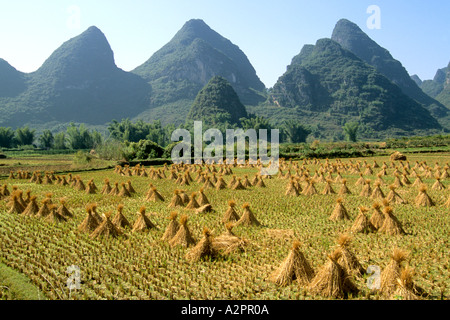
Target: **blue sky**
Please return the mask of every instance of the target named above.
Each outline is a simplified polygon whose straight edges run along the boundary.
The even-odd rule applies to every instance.
[[[203,19],[208,25],[242,49],[267,87],[271,87],[285,71],[293,56],[298,54],[304,44],[314,44],[319,38],[330,37],[337,21],[342,18],[350,19],[379,44],[388,49],[395,58],[401,61],[410,74],[418,74],[423,80],[433,78],[437,69],[447,66],[450,60],[450,0],[430,0],[426,1],[412,0],[347,0],[343,1],[331,0],[306,1],[302,0],[255,1],[249,0],[169,0],[163,1],[141,0],[68,0],[0,0],[0,56],[21,72],[32,72],[39,68],[49,55],[65,41],[81,33],[93,24],[101,29],[106,36],[114,52],[116,64],[127,72],[146,61],[151,55],[169,41],[187,20],[195,18]],[[380,7],[380,29],[368,29],[367,22],[371,14],[366,11],[371,4]]]

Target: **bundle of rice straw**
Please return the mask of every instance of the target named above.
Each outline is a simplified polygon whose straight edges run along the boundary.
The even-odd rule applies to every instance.
[[[335,192],[332,187],[331,184],[332,181],[329,178],[328,180],[327,178],[325,187],[322,193],[324,195],[336,194],[335,193]]]
[[[436,205],[434,203],[434,202],[429,196],[426,191],[427,189],[426,185],[422,184],[419,190],[419,193],[415,199],[415,202],[416,206],[421,207],[428,207]]]
[[[73,217],[73,215],[66,206],[66,200],[62,198],[61,200],[60,198],[60,205],[57,210],[57,213],[64,217],[69,218]]]
[[[232,178],[228,184],[228,188],[231,188],[236,184],[237,180],[235,175],[232,175]]]
[[[372,205],[373,211],[372,215],[369,221],[373,226],[375,229],[379,229],[383,225],[384,219],[384,215],[380,209],[381,208],[381,204],[376,202]]]
[[[177,212],[171,212],[170,216],[169,217],[170,222],[169,223],[165,230],[165,231],[162,237],[161,236],[161,240],[165,241],[169,241],[170,240],[175,236],[178,231],[180,227],[180,225],[177,220],[176,221],[178,215]]]
[[[50,198],[44,198],[46,199],[42,200],[42,205],[38,212],[37,211],[36,217],[41,218],[45,218],[49,213],[50,215],[50,205],[52,205],[51,200]]]
[[[191,199],[186,192],[187,191],[181,190],[180,191],[180,197],[182,202],[183,200],[183,205],[188,204]]]
[[[101,194],[106,195],[110,194],[110,193],[112,189],[111,185],[110,187],[109,179],[107,178],[105,178],[104,183],[104,185],[101,191]]]
[[[341,234],[337,240],[338,248],[336,249],[339,253],[339,257],[337,261],[346,271],[349,274],[354,273],[357,275],[363,275],[365,272],[365,270],[360,263],[355,255],[350,249],[351,240],[352,240],[351,236],[347,234]]]
[[[199,208],[199,205],[196,199],[197,194],[194,192],[193,192],[190,197],[189,203],[186,205],[186,209],[195,209]]]
[[[92,215],[92,209],[90,205],[89,204],[86,208],[87,214],[85,218],[80,225],[79,225],[77,230],[83,232],[90,233],[92,232],[98,227],[99,223],[97,219]]]
[[[342,185],[338,193],[340,195],[351,194],[351,192],[347,186],[347,179],[343,179],[342,181]]]
[[[74,187],[74,188],[79,191],[85,191],[86,188],[80,176],[78,176],[76,177],[76,181]]]
[[[290,251],[288,255],[275,271],[269,277],[270,281],[280,286],[285,286],[291,284],[295,279],[301,285],[307,286],[311,281],[314,277],[315,274],[313,269],[299,248],[301,244],[298,240],[295,240]]]
[[[159,202],[164,202],[164,199],[162,195],[157,191],[156,187],[152,187],[150,191],[148,193],[145,199],[147,201],[156,202],[161,201]]]
[[[93,180],[91,180],[87,183],[87,187],[85,189],[85,193],[90,194],[95,194],[96,190],[96,188],[95,188]]]
[[[349,220],[350,218],[346,209],[343,204],[343,199],[338,197],[336,205],[329,219],[333,221],[341,220],[345,219]]]
[[[111,190],[109,194],[110,195],[114,196],[118,195],[120,191],[119,190],[118,186],[118,182],[116,182],[115,181],[114,186]]]
[[[60,181],[59,185],[64,186],[70,185],[69,184],[67,181],[65,176],[62,176]]]
[[[285,195],[290,196],[298,196],[299,194],[297,189],[294,184],[294,180],[295,179],[291,178],[288,183],[286,188]]]
[[[403,172],[401,181],[403,185],[408,186],[406,185],[411,185],[411,183],[408,178],[406,174],[404,173]]]
[[[207,177],[206,180],[203,185],[203,189],[213,189],[215,187],[213,183],[211,181],[210,177]]]
[[[125,183],[121,183],[121,189],[119,193],[118,192],[118,196],[125,197],[131,197],[131,195],[126,186]]]
[[[183,215],[180,219],[180,226],[177,232],[174,237],[169,240],[169,245],[172,247],[179,245],[186,247],[188,247],[192,245],[195,245],[196,242],[191,233],[187,225],[187,221],[188,219],[187,215]]]
[[[359,212],[359,214],[355,220],[350,230],[351,232],[356,233],[369,233],[375,231],[375,228],[371,223],[365,213],[369,210],[368,209],[364,207],[359,207],[360,214]]]
[[[395,190],[396,188],[394,184],[393,184],[389,186],[390,191],[386,197],[386,198],[390,203],[397,204],[405,204],[406,202],[406,201],[402,199],[402,198]]]
[[[256,186],[257,182],[258,184],[259,176],[257,172],[254,176],[253,180],[252,178],[251,184],[252,186]]]
[[[115,238],[121,235],[122,233],[119,228],[117,228],[115,224],[110,220],[111,212],[107,212],[107,213],[103,215],[103,221],[91,234],[89,238],[94,239],[100,236],[110,236],[114,238]]]
[[[356,181],[355,186],[364,185],[366,181],[365,178],[364,178],[362,173],[359,173],[359,179]]]
[[[52,223],[55,223],[64,222],[68,220],[63,216],[59,214],[56,210],[57,209],[56,205],[52,204],[48,206],[49,212],[44,218],[45,221]]]
[[[214,237],[212,243],[213,248],[218,252],[225,255],[229,254],[237,250],[244,251],[246,245],[247,245],[248,241],[237,236],[232,232],[233,224],[229,222],[225,224],[226,231],[218,237]]]
[[[228,200],[228,208],[223,217],[222,222],[226,223],[229,222],[238,221],[240,218],[236,211],[235,210],[236,203],[234,200],[230,200],[229,202]]]
[[[22,213],[22,215],[27,216],[34,216],[38,213],[39,209],[39,207],[36,201],[36,199],[37,197],[33,195],[33,196],[30,197],[30,201],[25,209]]]
[[[137,193],[133,186],[132,187],[131,180],[127,180],[126,184],[126,188],[129,193],[132,194]]]
[[[201,213],[199,214],[211,212],[213,211],[213,209],[211,204],[205,204],[205,205],[198,207],[200,208],[195,209],[196,214],[197,213]]]
[[[246,188],[242,185],[241,180],[241,178],[237,178],[237,180],[233,186],[230,188],[233,190],[245,190]]]
[[[257,187],[262,187],[262,188],[266,187],[266,184],[265,184],[263,179],[261,175],[258,175],[258,180],[256,184],[254,185]]]
[[[404,235],[405,233],[400,222],[399,221],[393,214],[393,209],[388,206],[384,208],[384,214],[385,220],[384,218],[383,225],[377,230],[380,232],[390,235]]]
[[[242,184],[245,188],[249,187],[253,186],[252,185],[248,178],[248,175],[244,175],[244,181],[243,179]]]
[[[395,174],[395,178],[393,184],[395,187],[399,187],[398,188],[403,186],[404,185],[401,181],[398,174]]]
[[[143,206],[139,209],[138,218],[135,222],[132,229],[132,232],[140,232],[151,229],[156,228],[156,227],[150,220],[146,215],[146,208]]]
[[[397,287],[395,291],[391,295],[390,299],[414,300],[421,300],[420,294],[421,295],[424,293],[422,288],[417,287],[413,282],[414,270],[408,266],[404,266],[400,271],[400,275],[397,279]]]
[[[97,220],[99,224],[104,221],[103,220],[103,219],[97,211],[97,204],[95,203],[93,203],[89,205],[91,208],[91,213],[93,217]]]
[[[417,176],[417,177],[412,185],[414,187],[420,187],[423,183],[422,178],[421,180],[420,176]]]
[[[318,271],[308,287],[313,294],[318,294],[330,298],[347,298],[348,294],[355,294],[359,292],[358,288],[356,286],[351,280],[345,269],[336,261],[340,258],[341,252],[335,250],[332,254],[328,255],[328,260]]]
[[[442,184],[441,179],[440,177],[436,177],[436,182],[433,184],[431,189],[434,190],[445,190],[445,186]]]
[[[315,181],[311,179],[308,179],[307,181],[306,179],[307,185],[302,192],[303,195],[309,196],[317,194],[317,191],[315,187]]]
[[[210,204],[210,203],[207,197],[204,193],[204,188],[200,188],[199,194],[199,198],[198,202],[199,206],[203,206],[205,205]]]
[[[371,184],[371,180],[367,179],[365,182],[364,186],[360,194],[361,197],[370,197],[372,190],[370,184]]]
[[[6,197],[7,196],[11,195],[10,194],[9,189],[8,191],[8,186],[5,184],[4,184],[1,190],[1,194]]]
[[[222,176],[220,176],[217,181],[215,185],[216,190],[221,190],[226,188],[227,186]]]
[[[112,222],[116,227],[121,229],[126,228],[131,228],[131,224],[125,216],[124,217],[123,210],[124,206],[123,204],[119,204],[117,208],[117,212],[112,221]]]
[[[378,199],[382,200],[385,196],[382,190],[381,189],[380,184],[379,182],[375,182],[374,185],[375,187],[372,192],[370,197],[373,199]]]
[[[398,248],[394,248],[391,255],[391,260],[384,270],[381,272],[380,283],[380,290],[384,295],[389,296],[395,291],[398,283],[397,280],[400,276],[401,268],[401,264],[408,259],[409,253],[404,250]]]
[[[211,233],[208,228],[205,227],[203,231],[203,238],[192,248],[186,253],[186,259],[191,262],[195,262],[200,260],[203,258],[208,257],[213,258],[217,256],[218,254],[212,245],[213,238]]]
[[[235,226],[242,225],[248,226],[252,225],[256,226],[260,226],[261,224],[256,218],[254,214],[250,209],[250,205],[248,203],[244,203],[243,207],[243,213],[239,220],[235,223]]]
[[[18,193],[14,193],[11,197],[11,200],[8,205],[9,205],[10,209],[9,208],[8,213],[13,214],[22,214],[25,209],[25,208],[21,203],[19,200],[19,196]]]

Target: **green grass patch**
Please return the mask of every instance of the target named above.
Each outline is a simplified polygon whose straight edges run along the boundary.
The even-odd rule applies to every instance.
[[[35,286],[34,286],[26,276],[12,269],[0,262],[0,300],[46,300],[46,298],[42,292]]]

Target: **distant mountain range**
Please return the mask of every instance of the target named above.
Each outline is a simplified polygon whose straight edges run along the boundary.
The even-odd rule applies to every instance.
[[[265,88],[247,57],[236,45],[213,30],[203,20],[189,20],[169,42],[138,67],[130,72],[126,72],[116,66],[112,50],[104,34],[94,26],[62,44],[37,71],[30,73],[20,72],[0,58],[0,126],[25,126],[56,129],[71,121],[91,125],[104,126],[113,119],[131,118],[147,121],[160,120],[163,124],[172,123],[177,125],[207,115],[218,121],[214,114],[229,114],[224,118],[233,123],[242,116],[247,116],[249,112],[269,118],[275,126],[286,119],[293,119],[314,127],[313,134],[322,138],[334,137],[348,120],[361,122],[361,136],[371,137],[439,132],[450,129],[449,92],[449,67],[439,70],[434,80],[422,81],[416,76],[410,77],[403,66],[352,22],[342,19],[337,23],[330,39],[319,39],[315,45],[305,45],[272,89]],[[232,106],[225,108],[224,103],[233,96]],[[223,94],[210,95],[218,87]]]

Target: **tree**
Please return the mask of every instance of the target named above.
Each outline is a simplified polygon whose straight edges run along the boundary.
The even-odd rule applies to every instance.
[[[292,120],[285,120],[282,127],[283,132],[286,137],[287,141],[291,143],[299,143],[306,142],[306,140],[309,134],[311,134],[312,130],[311,129],[304,126],[300,123],[298,121]]]
[[[343,129],[348,141],[355,142],[357,141],[357,135],[359,127],[359,123],[355,122],[348,122],[344,125]]]
[[[10,127],[6,128],[4,127],[0,127],[0,147],[6,148],[10,148],[13,146],[14,138],[14,132]]]
[[[38,139],[39,144],[42,148],[49,149],[53,147],[54,141],[54,137],[51,131],[49,130],[44,130]]]
[[[66,136],[64,132],[60,132],[56,134],[55,133],[53,148],[58,150],[62,150],[67,148],[66,145]]]
[[[84,124],[82,124],[77,128],[72,122],[67,129],[68,142],[71,149],[89,149],[94,147],[102,142],[102,138],[100,133],[96,131],[91,132],[86,128]]]
[[[34,138],[35,134],[35,130],[30,130],[28,126],[26,126],[22,128],[17,128],[15,134],[15,138],[19,146],[28,145],[32,145],[33,143]]]
[[[257,130],[261,129],[265,129],[270,130],[272,127],[269,121],[265,118],[261,116],[257,116],[252,114],[250,114],[248,118],[241,118],[240,120],[243,130],[253,129]]]

